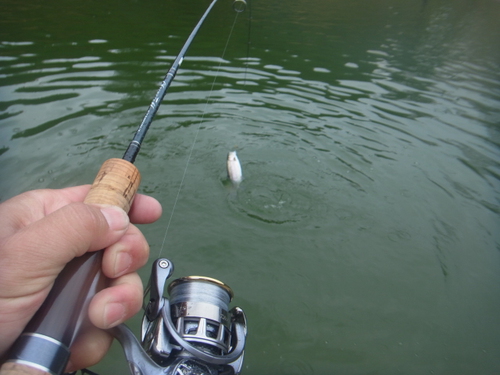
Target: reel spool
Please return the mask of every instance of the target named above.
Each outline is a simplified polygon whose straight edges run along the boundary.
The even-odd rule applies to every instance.
[[[151,276],[149,293],[150,297],[142,322],[141,345],[141,365],[134,365],[134,369],[145,364],[144,355],[147,359],[155,364],[148,367],[161,367],[163,374],[187,375],[192,374],[214,374],[235,375],[240,373],[243,362],[244,350],[247,329],[246,316],[240,307],[228,308],[234,295],[232,289],[221,281],[209,277],[193,276],[180,278],[171,282],[167,289],[171,299],[163,298],[164,284],[173,271],[173,264],[166,259],[159,259],[154,263]],[[116,335],[122,344],[129,360],[138,354],[127,355],[127,350],[138,345],[127,343],[128,339],[122,331]],[[144,374],[148,372],[142,369],[139,373]]]
[[[218,280],[207,277],[191,276],[175,280],[168,286],[168,293],[170,297],[170,305],[172,321],[178,334],[187,342],[203,351],[217,355],[227,355],[231,346],[231,318],[228,306],[234,295],[232,290],[225,284]]]

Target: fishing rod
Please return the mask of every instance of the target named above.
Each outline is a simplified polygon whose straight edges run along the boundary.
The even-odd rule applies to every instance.
[[[142,142],[157,111],[168,89],[184,59],[186,53],[189,47],[210,11],[215,4],[217,0],[214,0],[210,5],[200,20],[191,33],[180,52],[174,61],[170,69],[166,75],[159,88],[155,97],[151,103],[144,117],[142,122],[137,130],[133,139],[129,145],[122,159],[133,163],[140,149]],[[233,9],[237,12],[241,12],[245,10],[246,6],[246,0],[235,0],[233,3]]]
[[[241,309],[235,307],[229,312],[228,304],[232,297],[232,289],[218,280],[202,277],[195,277],[176,280],[169,286],[171,302],[163,297],[164,284],[173,271],[172,262],[161,258],[154,264],[151,281],[150,300],[143,322],[143,341],[149,343],[150,349],[145,352],[126,326],[121,325],[110,331],[123,345],[132,373],[136,375],[155,374],[205,374],[210,375],[237,374],[241,368],[246,331],[246,319]],[[69,360],[71,346],[81,331],[87,318],[88,305],[95,294],[106,286],[107,281],[101,270],[103,250],[86,254],[69,262],[56,279],[49,295],[10,350],[6,361],[0,369],[0,375],[62,375]],[[119,206],[128,213],[140,183],[141,177],[139,171],[133,164],[152,121],[192,42],[217,0],[213,0],[196,25],[166,75],[122,159],[114,158],[104,161],[84,202],[88,204],[109,204]],[[233,9],[239,13],[247,6],[245,0],[234,0]]]

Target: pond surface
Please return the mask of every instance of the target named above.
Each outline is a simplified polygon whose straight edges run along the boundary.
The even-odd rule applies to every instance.
[[[165,208],[161,221],[142,228],[151,245],[151,262],[161,254],[176,263],[175,277],[198,274],[219,278],[234,288],[236,304],[247,312],[249,331],[243,374],[383,374],[497,374],[500,364],[500,2],[495,0],[382,0],[378,1],[298,0],[252,1],[246,12],[236,15],[227,1],[218,3],[194,42],[148,134],[136,164],[144,177],[139,191],[155,196]],[[90,183],[104,160],[122,155],[172,61],[209,2],[205,1],[47,1],[4,0],[0,5],[0,197],[2,201],[29,189],[54,188]],[[229,150],[237,150],[245,178],[237,191],[226,182],[225,159]],[[127,365],[117,344],[101,364],[92,369],[102,374],[127,373]],[[138,332],[139,316],[128,323]],[[149,266],[141,272],[145,282],[149,276]]]

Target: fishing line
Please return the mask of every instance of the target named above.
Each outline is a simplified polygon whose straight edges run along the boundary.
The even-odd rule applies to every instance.
[[[163,251],[168,233],[173,217],[180,195],[185,179],[187,172],[194,150],[195,145],[207,110],[211,95],[212,95],[216,81],[218,77],[223,60],[232,34],[240,11],[237,10],[234,20],[221,56],[221,60],[220,61],[214,78],[200,119],[198,123],[193,142],[191,146],[183,173],[176,196],[167,225],[160,250],[159,249],[158,259]]]
[[[247,57],[245,66],[244,85],[245,86],[246,86],[247,80],[247,74],[249,62],[249,53],[251,42],[251,33],[252,13],[251,0],[248,0],[249,15],[248,18],[248,29],[247,50]]]

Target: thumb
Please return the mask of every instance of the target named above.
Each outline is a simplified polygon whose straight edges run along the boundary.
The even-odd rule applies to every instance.
[[[12,298],[39,292],[51,286],[53,281],[62,269],[70,260],[87,252],[103,249],[119,240],[127,230],[129,223],[128,215],[120,207],[110,206],[93,206],[82,203],[72,203],[55,211],[43,218],[28,225],[7,239],[2,245],[2,261],[0,267],[0,285],[4,286],[5,291],[12,290]]]

